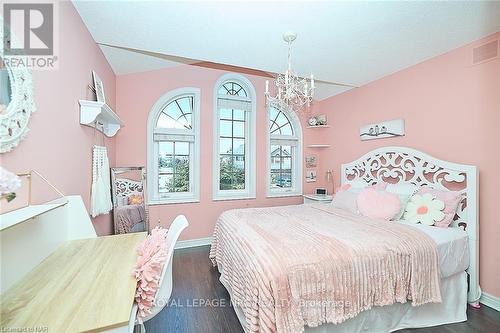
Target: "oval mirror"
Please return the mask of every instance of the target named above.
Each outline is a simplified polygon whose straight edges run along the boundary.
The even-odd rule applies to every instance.
[[[32,76],[30,70],[24,65],[27,61],[15,61],[16,67],[9,67],[10,58],[4,55],[2,49],[0,49],[0,153],[5,153],[10,151],[15,148],[26,135],[28,131],[28,124],[32,113],[36,111],[33,97]],[[0,23],[0,35],[2,35],[2,26]],[[18,60],[23,58],[23,56],[15,56]]]
[[[11,75],[8,68],[4,66],[3,58],[0,57],[0,114],[6,114],[7,110],[12,98],[12,91],[13,87],[11,83]]]

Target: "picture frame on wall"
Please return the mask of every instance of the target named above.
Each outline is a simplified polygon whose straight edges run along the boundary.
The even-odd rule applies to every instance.
[[[360,127],[360,139],[363,141],[384,138],[388,138],[401,136],[405,136],[405,123],[404,119],[394,119],[396,120],[383,121],[383,122],[365,125]]]
[[[316,170],[307,170],[306,173],[306,182],[316,182],[317,177],[317,173]]]
[[[96,98],[98,102],[106,103],[106,100],[104,90],[104,85],[102,81],[95,71],[92,71],[93,80],[96,97]]]
[[[317,159],[316,155],[309,155],[305,157],[306,167],[307,168],[313,168],[317,166]]]

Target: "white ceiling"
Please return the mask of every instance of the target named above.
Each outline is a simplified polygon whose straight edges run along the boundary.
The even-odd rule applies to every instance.
[[[181,65],[181,63],[170,61],[160,58],[126,50],[103,45],[100,45],[101,49],[103,53],[113,69],[114,73],[118,75],[159,69],[173,67]]]
[[[286,45],[281,38],[283,31],[292,30],[299,34],[293,46],[292,61],[294,69],[301,75],[313,74],[320,80],[353,84],[360,86],[500,30],[500,2],[493,1],[371,2],[231,2],[101,1],[72,1],[96,42],[180,57],[244,67],[271,72],[283,72],[286,64]],[[102,46],[103,52],[117,75],[121,74],[175,66],[177,62],[129,51]],[[322,84],[317,90],[316,98],[321,99],[343,92],[347,88]]]

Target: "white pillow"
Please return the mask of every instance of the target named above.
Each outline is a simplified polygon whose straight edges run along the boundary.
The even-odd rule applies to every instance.
[[[389,183],[386,188],[386,191],[391,193],[398,194],[403,194],[411,196],[412,195],[418,190],[418,186],[409,183],[405,183],[391,184]]]
[[[348,182],[351,186],[351,188],[364,188],[368,186],[368,183],[361,179],[356,179],[356,180]]]
[[[413,195],[411,195],[392,193],[397,195],[400,201],[400,206],[401,208],[399,213],[394,216],[392,220],[395,221],[400,220],[404,214],[406,210],[407,205],[410,200],[412,196]]]
[[[399,197],[401,204],[401,209],[400,213],[395,216],[392,220],[400,220],[406,210],[406,206],[410,199],[413,195],[418,190],[418,186],[408,183],[400,183],[396,184],[388,184],[385,191],[395,194]]]
[[[357,200],[358,195],[359,194],[351,191],[338,191],[334,196],[332,200],[331,205],[335,208],[337,208],[345,210],[355,214],[358,214]]]
[[[358,194],[365,188],[368,186],[368,183],[363,180],[358,179],[353,181],[346,183],[349,184],[352,186],[346,191],[352,192]]]

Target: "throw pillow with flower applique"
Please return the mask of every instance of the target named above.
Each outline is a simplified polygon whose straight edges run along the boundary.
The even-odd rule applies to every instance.
[[[438,199],[430,193],[427,193],[422,195],[418,194],[413,195],[407,205],[406,210],[404,214],[404,219],[412,223],[420,223],[431,226],[440,221],[444,219],[445,215],[443,211],[445,205],[443,201]]]

